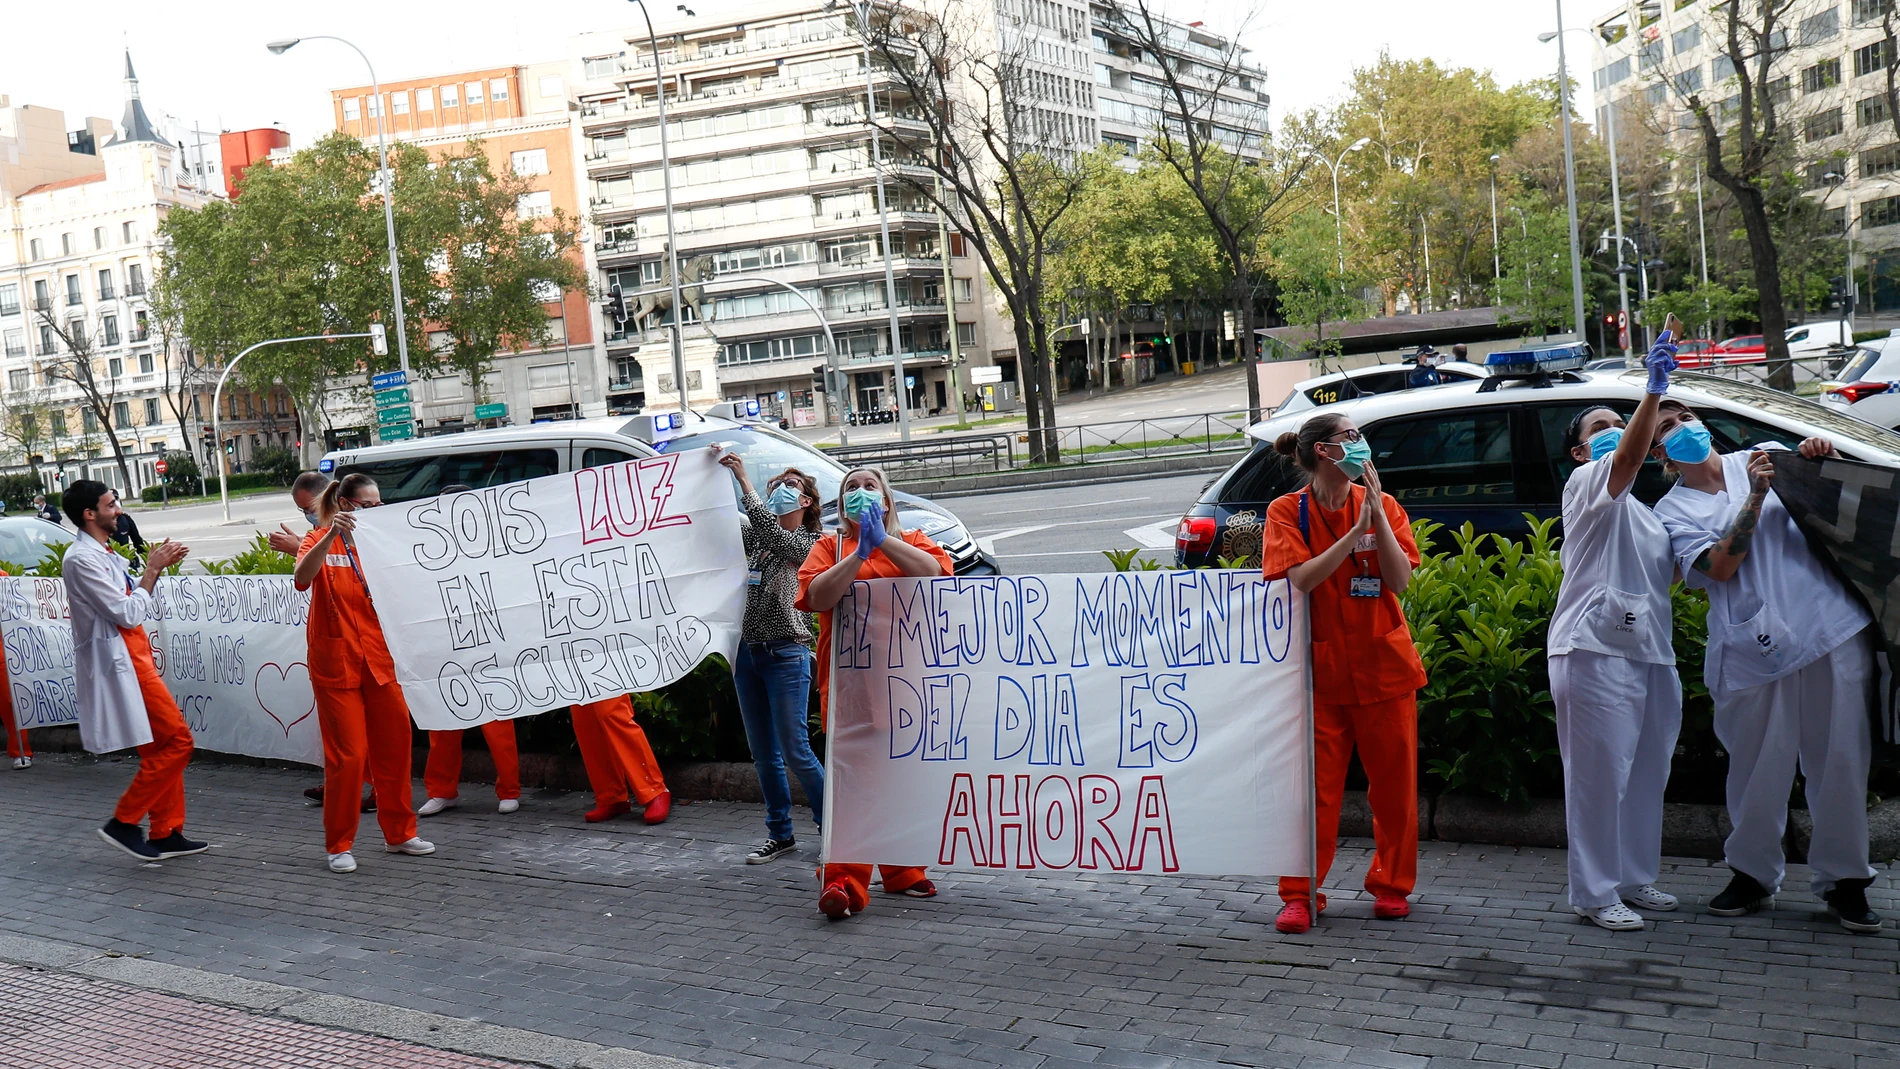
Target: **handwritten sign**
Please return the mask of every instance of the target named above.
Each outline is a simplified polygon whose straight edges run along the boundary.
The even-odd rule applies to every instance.
[[[155,661],[201,748],[209,750],[321,765],[322,749],[306,662],[308,594],[296,591],[289,575],[175,577],[160,580],[155,587],[156,618],[146,623]],[[72,633],[63,580],[55,578],[0,578],[0,633],[6,648],[7,688],[18,726],[26,730],[77,723]]]
[[[396,505],[362,514],[357,539],[369,587],[415,723],[429,730],[455,729],[664,686],[687,674],[707,653],[735,651],[745,602],[745,565],[739,519],[729,476],[706,449],[696,449]]]
[[[1310,874],[1313,826],[1305,603],[1284,580],[1267,583],[1256,572],[1208,571],[886,580],[856,583],[834,615],[828,749],[825,848],[827,860],[987,870],[1287,875]]]

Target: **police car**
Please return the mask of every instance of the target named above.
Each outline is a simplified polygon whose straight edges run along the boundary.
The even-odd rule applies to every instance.
[[[336,478],[362,472],[377,481],[383,500],[391,503],[436,496],[444,487],[459,484],[480,488],[721,443],[740,456],[756,489],[790,466],[798,468],[817,480],[826,525],[837,525],[836,500],[847,468],[812,446],[757,419],[757,401],[735,401],[714,406],[708,413],[659,413],[540,423],[408,440],[378,446],[331,451],[322,458],[317,469]],[[900,490],[895,492],[902,526],[926,533],[949,553],[957,574],[998,574],[997,561],[978,547],[959,518],[938,504]]]
[[[1525,359],[1514,365],[1509,354],[1492,354],[1492,375],[1485,379],[1357,398],[1323,408],[1349,416],[1366,435],[1382,485],[1416,519],[1432,520],[1454,529],[1469,521],[1478,533],[1518,537],[1528,532],[1525,513],[1541,518],[1561,515],[1562,488],[1576,462],[1562,449],[1562,435],[1578,410],[1606,405],[1629,415],[1644,394],[1646,371],[1585,371],[1586,355],[1573,351],[1560,360]],[[1676,372],[1669,393],[1699,413],[1721,451],[1736,450],[1771,440],[1791,445],[1808,436],[1827,436],[1849,458],[1900,466],[1900,434],[1857,419],[1839,410],[1752,383],[1698,372]],[[1267,504],[1305,484],[1305,473],[1271,447],[1278,434],[1297,430],[1316,410],[1276,415],[1249,429],[1253,449],[1205,488],[1178,524],[1176,566],[1195,567],[1223,558],[1242,558],[1257,566]],[[1668,489],[1660,464],[1645,464],[1634,487],[1639,499],[1652,504]]]
[[[1272,411],[1276,415],[1309,410],[1319,406],[1367,395],[1392,393],[1412,389],[1406,379],[1415,369],[1414,364],[1381,364],[1335,372],[1296,383],[1289,394]],[[1483,379],[1488,374],[1484,367],[1464,361],[1447,360],[1434,365],[1443,382]]]

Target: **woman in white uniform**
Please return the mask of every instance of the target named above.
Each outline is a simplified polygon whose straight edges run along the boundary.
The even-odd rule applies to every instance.
[[[1668,536],[1659,518],[1630,492],[1652,443],[1676,347],[1665,340],[1648,353],[1648,390],[1627,426],[1615,411],[1602,407],[1584,410],[1572,421],[1564,443],[1580,465],[1567,480],[1563,502],[1562,582],[1549,631],[1549,673],[1564,767],[1570,904],[1578,915],[1612,931],[1642,930],[1646,921],[1630,907],[1664,911],[1676,909],[1678,899],[1652,886],[1659,873],[1663,794],[1681,721],[1681,692],[1671,640],[1672,561]]]
[[[1709,432],[1693,412],[1673,399],[1662,402],[1656,447],[1680,475],[1679,483],[1655,506],[1686,582],[1709,593],[1705,680],[1714,698],[1714,729],[1730,760],[1725,793],[1733,830],[1724,845],[1731,883],[1708,904],[1710,913],[1732,917],[1770,906],[1784,876],[1783,837],[1793,776],[1800,769],[1814,826],[1808,852],[1812,888],[1841,926],[1852,932],[1879,932],[1882,919],[1868,907],[1865,891],[1872,881],[1866,808],[1874,676],[1871,614],[1815,554],[1771,488],[1775,467],[1766,451],[1787,448],[1774,442],[1725,455],[1714,452]],[[1809,437],[1798,448],[1808,458],[1836,455],[1830,441]]]

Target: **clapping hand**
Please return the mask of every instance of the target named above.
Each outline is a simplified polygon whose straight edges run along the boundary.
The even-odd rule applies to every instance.
[[[167,540],[151,547],[146,560],[146,570],[161,573],[165,570],[183,561],[189,552],[188,547],[183,544]]]
[[[301,537],[290,531],[286,525],[280,524],[280,529],[268,533],[267,540],[272,549],[285,554],[293,556],[297,555],[302,543]]]
[[[868,560],[870,556],[882,543],[887,537],[881,508],[874,507],[863,510],[857,517],[858,529],[857,555],[864,560]]]

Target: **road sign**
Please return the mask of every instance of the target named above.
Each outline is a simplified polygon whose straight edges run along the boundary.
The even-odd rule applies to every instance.
[[[994,365],[987,366],[975,366],[970,369],[970,380],[972,384],[998,383],[1002,382],[1002,367]]]
[[[374,374],[371,379],[371,388],[375,391],[390,389],[407,385],[406,373],[400,370]]]
[[[475,418],[479,419],[502,418],[507,415],[507,405],[503,403],[477,405],[475,409]]]
[[[411,422],[413,418],[413,411],[410,406],[402,405],[378,410],[376,414],[378,425],[387,427],[391,425]]]
[[[155,461],[155,472],[160,475],[166,474],[167,470],[167,462],[162,459]]]
[[[1631,342],[1629,324],[1629,317],[1627,311],[1619,311],[1617,316],[1619,347],[1626,350],[1630,348]]]
[[[385,442],[397,440],[412,439],[415,435],[413,427],[407,423],[378,427],[378,433],[379,439]]]
[[[394,388],[387,390],[374,392],[372,396],[375,407],[381,409],[410,404],[411,396],[408,388]]]

